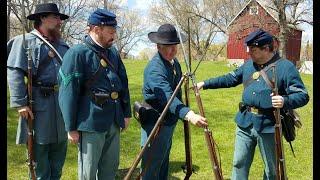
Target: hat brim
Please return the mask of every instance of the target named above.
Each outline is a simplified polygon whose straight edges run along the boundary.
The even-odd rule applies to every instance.
[[[158,44],[169,45],[180,44],[180,41],[179,37],[178,37],[174,39],[165,39],[161,37],[160,37],[158,32],[151,32],[148,34],[148,38],[149,38],[151,42]],[[181,38],[183,43],[187,40],[185,35],[183,34],[181,34]]]
[[[27,18],[27,19],[32,20],[36,20],[38,16],[39,17],[41,15],[46,14],[50,14],[50,13],[54,14],[59,15],[61,20],[64,20],[69,18],[69,16],[61,13],[51,12],[40,12],[42,13],[37,13],[28,15]]]

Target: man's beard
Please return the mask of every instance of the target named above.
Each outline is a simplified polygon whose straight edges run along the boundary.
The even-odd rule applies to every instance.
[[[100,45],[104,46],[104,48],[110,48],[113,44],[113,39],[110,39],[107,43],[104,37],[101,36],[104,34],[100,34],[102,35],[98,37],[99,39],[99,43],[104,43]]]
[[[48,29],[48,34],[50,38],[50,40],[54,42],[58,41],[61,37],[61,33],[60,28],[56,28],[52,29]]]

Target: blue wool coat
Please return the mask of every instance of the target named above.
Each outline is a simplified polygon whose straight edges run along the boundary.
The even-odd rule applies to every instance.
[[[124,128],[124,117],[131,117],[130,101],[129,96],[128,81],[125,67],[121,59],[117,50],[113,47],[105,49],[99,46],[93,42],[90,36],[86,36],[84,40],[86,43],[76,45],[68,50],[64,57],[64,61],[59,72],[59,77],[58,77],[60,86],[59,95],[59,104],[61,108],[66,127],[66,131],[73,131],[75,130],[93,132],[105,132],[111,125],[115,121],[120,127]],[[95,51],[104,53],[112,63],[116,71],[112,71],[110,65],[101,73],[96,81],[92,85],[91,90],[94,91],[104,93],[118,92],[120,98],[117,100],[108,99],[106,103],[101,106],[92,101],[92,99],[85,94],[84,83],[98,70],[100,59]]]
[[[179,63],[175,58],[173,65],[165,59],[161,57],[160,53],[157,53],[147,65],[144,71],[144,75],[143,94],[144,100],[148,103],[160,113],[162,112],[164,108],[171,96],[182,76],[181,67]],[[190,109],[182,103],[182,94],[180,89],[177,95],[170,106],[167,114],[165,118],[164,125],[172,125],[176,123],[180,117],[182,120]],[[155,124],[157,119],[152,119],[148,118],[145,124]]]
[[[276,61],[276,66],[275,70],[277,79],[278,94],[284,97],[284,109],[293,109],[304,106],[310,100],[306,89],[302,81],[298,71],[293,63],[286,59],[281,59],[277,52],[271,60],[264,64],[264,67]],[[250,59],[237,69],[225,75],[205,80],[203,88],[208,89],[225,88],[234,87],[247,81],[251,77],[253,73],[260,70],[259,66]],[[260,109],[272,109],[272,103],[270,94],[272,93],[272,90],[260,75],[259,78],[251,83],[243,90],[242,101],[246,106],[253,106]],[[240,110],[236,116],[235,120],[238,126],[245,128],[251,125],[259,132],[266,133],[273,133],[275,121],[272,113],[267,115],[254,114],[246,110],[242,112]],[[271,80],[273,76],[272,70],[270,69],[266,72],[270,80]]]
[[[66,140],[67,136],[64,125],[60,109],[58,105],[58,94],[57,92],[45,97],[40,93],[39,87],[32,87],[34,104],[33,105],[33,111],[35,118],[33,125],[34,127],[34,137],[36,142],[40,144],[58,143]],[[7,45],[7,52],[8,56],[7,63],[7,76],[10,94],[10,107],[16,108],[28,105],[27,87],[25,83],[25,76],[27,76],[27,60],[26,51],[23,45],[23,36],[19,35],[10,40]],[[57,76],[60,65],[56,58],[50,59],[48,55],[49,49],[42,41],[32,34],[28,33],[25,36],[27,47],[31,49],[32,63],[33,83],[40,82],[47,84],[57,84]],[[17,138],[16,143],[19,144],[26,143],[27,135],[27,127],[26,120],[20,118],[17,133]],[[52,44],[57,50],[62,57],[69,48],[67,44],[61,40]]]

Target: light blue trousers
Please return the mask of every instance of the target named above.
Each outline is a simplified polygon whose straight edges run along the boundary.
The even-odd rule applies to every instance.
[[[43,144],[45,145],[41,144],[34,143],[33,146],[34,157],[36,165],[35,171],[37,179],[38,180],[59,180],[62,174],[62,170],[65,160],[67,149],[67,140],[64,141],[59,143]],[[30,178],[31,180],[31,175]]]
[[[168,179],[169,159],[170,152],[172,143],[172,138],[173,134],[176,124],[170,126],[162,126],[158,135],[154,141],[152,142],[152,146],[148,146],[147,150],[143,153],[141,164],[141,169],[143,173],[142,180],[164,180]],[[143,125],[141,129],[141,146],[144,146],[148,137],[152,130],[154,126],[152,125]]]
[[[119,164],[120,140],[120,130],[119,126],[115,123],[113,123],[110,128],[110,129],[105,132],[101,133],[93,132],[87,132],[81,131],[80,140],[78,147],[79,151],[78,156],[78,172],[79,180],[114,180]]]
[[[241,128],[237,127],[236,132],[235,146],[233,163],[232,180],[247,180],[248,178],[250,166],[251,166],[253,159],[256,145],[258,144],[261,156],[264,163],[264,167],[265,167],[264,171],[263,180],[272,180],[276,179],[275,166],[276,162],[275,161],[275,146],[274,133],[259,133],[252,127],[245,128]]]

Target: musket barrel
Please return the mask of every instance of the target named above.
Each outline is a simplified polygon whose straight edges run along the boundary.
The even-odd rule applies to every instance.
[[[28,97],[28,105],[32,113],[32,65],[31,49],[29,48],[25,38],[26,28],[26,24],[25,5],[24,0],[22,0],[22,5],[21,3],[22,8],[22,12],[23,24],[22,22],[23,30],[23,47],[26,51],[27,57],[27,67],[28,79],[27,83]],[[36,180],[35,169],[35,165],[33,153],[33,118],[32,120],[30,116],[28,116],[27,121],[27,141],[28,159],[28,163],[27,163],[32,180]]]

